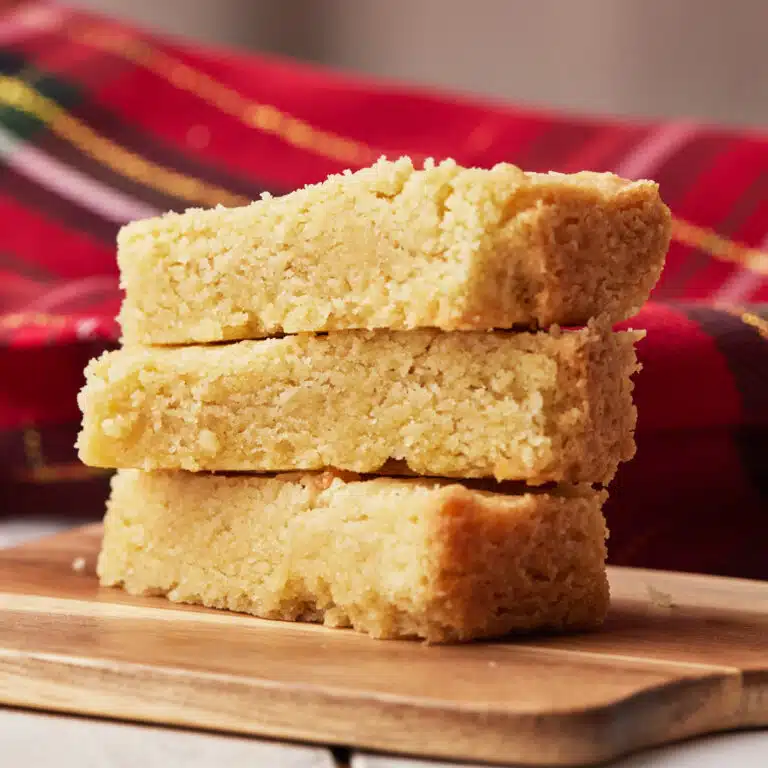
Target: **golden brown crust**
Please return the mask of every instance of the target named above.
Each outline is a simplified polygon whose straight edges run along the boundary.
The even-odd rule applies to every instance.
[[[219,476],[122,470],[114,476],[98,570],[102,585],[121,586],[133,594],[167,595],[171,600],[234,610],[274,619],[321,621],[330,626],[350,626],[379,638],[420,637],[432,642],[452,642],[541,629],[581,629],[599,625],[605,614],[608,596],[604,565],[606,532],[600,509],[606,494],[587,487],[567,487],[521,496],[467,489],[454,481],[380,478],[361,481],[350,475],[292,473],[271,478],[251,476]]]
[[[604,485],[613,479],[619,462],[629,461],[635,454],[634,432],[637,419],[637,411],[632,399],[634,385],[631,377],[640,370],[633,344],[644,336],[644,331],[621,334],[611,333],[599,322],[594,322],[581,334],[567,334],[563,341],[568,343],[568,351],[562,354],[557,386],[562,395],[559,405],[555,441],[555,452],[566,454],[578,444],[582,471],[585,477],[600,477]],[[604,456],[616,456],[618,461],[613,465],[613,471],[605,472]],[[586,412],[575,418],[580,403],[588,403]],[[575,475],[565,474],[560,482],[576,482]]]
[[[507,224],[494,233],[493,247],[479,257],[474,271],[478,287],[459,327],[505,327],[515,302],[526,308],[533,322],[541,327],[579,325],[601,316],[613,322],[634,315],[646,300],[661,274],[671,235],[671,215],[659,199],[656,185],[649,182],[629,184],[615,177],[583,172],[570,176],[530,174],[540,184],[524,196],[518,196],[516,208],[507,214]],[[514,291],[515,285],[526,285],[525,291]]]
[[[428,639],[432,641],[462,640],[523,630],[537,624],[539,629],[588,628],[601,624],[608,607],[609,593],[604,567],[606,529],[600,508],[607,494],[596,492],[567,496],[550,495],[526,495],[512,518],[501,505],[458,486],[451,488],[433,528],[431,541],[441,557],[432,587],[435,597],[429,611],[430,623]],[[546,621],[534,621],[534,617],[542,617],[544,604],[546,608]]]

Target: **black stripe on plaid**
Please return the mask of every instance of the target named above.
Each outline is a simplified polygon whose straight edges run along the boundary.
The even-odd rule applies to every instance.
[[[5,52],[0,61],[0,72],[21,77],[25,83],[89,126],[94,131],[124,149],[134,153],[153,163],[211,185],[215,185],[248,199],[256,199],[267,188],[259,182],[241,178],[222,169],[206,164],[151,136],[95,102],[77,85],[37,70],[33,62],[26,61],[21,56]],[[7,106],[0,114],[0,118],[7,128],[21,139],[34,142],[41,150],[71,167],[162,212],[170,210],[182,211],[190,206],[191,202],[179,196],[150,187],[98,162],[76,147],[47,130],[44,122],[19,110]],[[282,191],[271,189],[272,194],[278,194]]]
[[[700,326],[713,340],[716,347],[726,362],[740,397],[742,417],[740,423],[734,426],[733,435],[745,472],[761,500],[768,506],[768,342],[761,335],[758,329],[748,324],[737,314],[702,306],[688,306],[683,309],[689,318]]]
[[[64,76],[47,73],[42,68],[38,68],[33,54],[30,58],[7,50],[0,52],[0,72],[16,76],[21,75],[28,84],[37,89],[40,82],[58,83],[59,87],[69,87],[75,89],[78,95],[77,101],[62,101],[52,89],[45,89],[44,94],[104,137],[154,163],[250,199],[257,199],[264,190],[276,195],[286,191],[272,188],[257,180],[245,177],[222,167],[205,161],[142,130],[123,116],[104,107],[98,103],[98,96],[93,97],[93,89],[109,88],[103,78],[96,79],[90,70],[73,69]],[[123,59],[101,51],[99,55],[99,67],[103,69],[106,61],[115,66],[106,68],[119,72],[126,68]],[[42,75],[42,80],[29,78],[31,72]],[[173,208],[179,208],[181,203],[190,204],[177,198]],[[131,182],[145,189],[139,182]]]
[[[82,91],[76,84],[64,81],[36,69],[21,56],[5,51],[0,51],[0,73],[28,81],[34,73],[34,88],[44,97],[55,102],[66,111],[75,107],[82,95]],[[45,123],[34,116],[8,105],[0,105],[0,114],[6,127],[28,140],[34,134],[46,128]]]
[[[0,430],[0,465],[12,475],[17,474],[20,469],[33,469],[37,466],[65,464],[78,461],[77,452],[74,446],[81,425],[79,420],[63,423],[39,425],[30,424],[27,428]],[[37,456],[31,455],[28,444],[31,434],[39,444],[36,448]]]
[[[177,198],[166,195],[117,173],[91,157],[69,142],[48,130],[44,123],[39,121],[41,130],[32,131],[27,137],[22,133],[17,134],[33,143],[47,155],[99,182],[119,191],[155,208],[160,212],[183,209],[186,205]],[[7,67],[9,74],[14,74],[30,87],[42,93],[63,108],[69,107],[69,111],[75,108],[75,103],[68,105],[62,103],[52,94],[41,87],[41,82],[62,82],[41,71],[18,55],[11,56],[6,54],[4,60],[0,59],[0,68]],[[6,125],[9,129],[14,130],[14,125]],[[79,90],[81,98],[85,91]]]
[[[17,202],[40,213],[44,217],[58,222],[65,228],[78,232],[110,246],[114,245],[119,225],[81,206],[76,204],[39,184],[0,162],[0,188]],[[13,226],[13,222],[7,222],[7,226]]]
[[[258,199],[264,190],[278,196],[286,191],[269,187],[257,179],[246,178],[230,172],[223,167],[213,165],[189,154],[141,129],[121,115],[112,112],[100,105],[89,94],[85,94],[71,111],[74,116],[86,123],[95,131],[119,145],[123,148],[136,153],[152,163],[197,179],[209,185],[215,185],[250,200]],[[189,206],[189,201],[184,201],[184,208]]]
[[[46,217],[59,221],[63,226],[76,229],[105,243],[113,243],[118,229],[116,224],[44,187],[34,180],[18,172],[5,163],[0,163],[0,186],[18,202],[39,212]],[[0,125],[20,140],[29,142],[47,130],[45,123],[36,117],[16,108],[0,104]],[[80,97],[79,91],[71,85],[41,74],[35,84],[38,91],[64,108],[71,109]],[[0,73],[18,75],[27,65],[22,57],[3,51],[0,57]]]
[[[40,283],[52,283],[58,281],[59,276],[43,265],[33,261],[26,260],[4,250],[0,250],[0,269]]]
[[[0,186],[6,194],[11,195],[15,201],[38,212],[45,218],[57,221],[65,228],[72,229],[103,243],[113,246],[119,227],[115,222],[109,221],[97,214],[57,194],[0,162]],[[7,226],[13,226],[13,222],[7,222]]]
[[[160,213],[172,210],[181,211],[189,207],[189,203],[142,184],[114,171],[107,166],[94,159],[69,142],[50,131],[37,135],[34,144],[47,155],[56,159],[92,179],[137,201],[153,207]]]

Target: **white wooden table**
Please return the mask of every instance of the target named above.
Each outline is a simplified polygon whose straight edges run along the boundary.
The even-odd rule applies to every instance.
[[[465,764],[427,761],[330,749],[324,747],[121,723],[47,714],[0,707],[0,767],[5,768],[129,768],[139,765],[143,768],[185,768],[259,766],[275,768],[458,768]],[[726,765],[744,768],[766,768],[768,764],[768,730],[715,736],[639,754],[611,764],[611,768],[721,768]],[[9,546],[89,520],[63,522],[51,517],[32,518],[28,516],[23,521],[10,518],[0,519],[0,547]]]

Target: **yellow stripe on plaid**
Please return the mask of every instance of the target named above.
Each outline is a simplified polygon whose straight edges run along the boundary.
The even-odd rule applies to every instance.
[[[319,130],[271,105],[254,102],[170,56],[150,48],[147,44],[118,35],[98,35],[92,31],[78,35],[79,41],[111,50],[147,67],[159,76],[203,98],[208,94],[206,101],[231,115],[240,116],[246,124],[278,136],[294,146],[315,152],[337,161],[363,165],[388,152],[376,150],[360,142]],[[102,136],[28,84],[14,77],[0,76],[0,102],[31,114],[47,124],[52,131],[113,171],[161,192],[194,204],[212,207],[218,204],[237,206],[250,202],[247,198],[152,162]],[[719,260],[736,264],[760,274],[768,275],[768,253],[747,246],[674,216],[672,239],[695,248]],[[158,59],[173,68],[169,74],[158,65]]]
[[[23,326],[56,327],[61,327],[65,325],[68,319],[66,316],[48,313],[30,312],[13,312],[15,313],[0,314],[0,331],[14,330]]]
[[[716,304],[715,308],[738,318],[745,324],[757,330],[760,335],[764,340],[768,341],[768,321],[753,312],[749,311],[744,307],[740,307],[722,304]]]
[[[200,179],[186,175],[152,162],[97,133],[53,101],[28,84],[15,77],[0,76],[0,102],[33,116],[48,126],[54,133],[72,144],[85,154],[117,173],[140,183],[148,187],[193,204],[210,207],[220,204],[231,206],[243,205],[248,202],[247,198],[220,187],[208,184]]]
[[[754,313],[746,311],[742,311],[740,315],[741,320],[746,324],[751,326],[758,330],[758,332],[764,340],[768,340],[768,322]]]
[[[140,41],[125,34],[93,27],[71,32],[73,39],[82,44],[109,51],[149,70],[159,77],[192,94],[249,126],[278,137],[289,144],[334,160],[360,166],[370,164],[382,155],[392,156],[392,151],[374,148],[362,142],[333,133],[317,129],[306,122],[274,106],[247,98],[233,89],[144,41]],[[735,263],[761,274],[768,274],[768,254],[748,247],[719,235],[713,231],[673,217],[673,238],[681,243],[698,249],[718,259]]]
[[[84,465],[77,462],[53,464],[30,469],[14,471],[9,476],[15,482],[20,483],[45,485],[66,482],[80,482],[93,479],[107,477],[111,474],[112,470],[90,467]]]
[[[180,60],[146,43],[119,32],[90,27],[70,30],[70,36],[76,42],[118,55],[150,71],[179,89],[193,94],[205,102],[252,128],[277,137],[300,150],[310,151],[339,163],[361,166],[370,164],[387,151],[375,149],[362,142],[314,127],[305,121],[274,106],[250,99],[206,74],[191,67]]]
[[[752,248],[720,235],[710,229],[698,226],[687,221],[674,217],[672,235],[675,240],[681,243],[695,248],[720,260],[734,263],[758,273],[768,275],[768,253]]]
[[[78,461],[60,463],[48,462],[44,455],[42,446],[43,440],[40,430],[32,425],[23,429],[23,443],[26,467],[13,470],[10,475],[11,479],[17,482],[43,484],[67,481],[80,481],[107,476],[112,470],[87,466]]]

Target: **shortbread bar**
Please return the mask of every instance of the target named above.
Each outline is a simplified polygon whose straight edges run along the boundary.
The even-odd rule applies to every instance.
[[[344,477],[328,473],[282,475],[274,477],[208,475],[179,472],[153,473],[123,469],[114,477],[98,569],[102,585],[120,585],[133,594],[166,595],[170,600],[244,612],[271,619],[315,621],[336,627],[350,627],[378,638],[417,637],[433,642],[463,641],[521,631],[583,629],[599,625],[606,612],[609,596],[604,565],[606,531],[601,509],[606,493],[586,487],[566,487],[545,492],[514,494],[473,489],[460,484],[436,480]]]
[[[222,345],[169,348],[122,348],[89,363],[79,402],[85,416],[79,442],[81,460],[97,467],[265,472],[336,468],[366,473],[491,478],[540,484],[548,482],[609,482],[620,462],[633,457],[635,416],[630,376],[637,368],[633,344],[638,333],[601,331],[594,324],[583,330],[554,333],[345,331],[319,336],[303,335]]]
[[[586,172],[571,175],[528,173],[506,163],[487,170],[463,168],[450,160],[416,170],[409,158],[391,162],[383,160],[361,171],[337,176],[279,198],[267,197],[243,208],[188,211],[129,224],[120,233],[118,258],[126,297],[120,316],[124,343],[179,344],[267,337],[282,333],[385,328],[401,330],[428,327],[450,330],[579,325],[602,314],[617,322],[633,314],[645,302],[660,273],[670,238],[670,214],[651,181],[627,181],[610,174]]]

